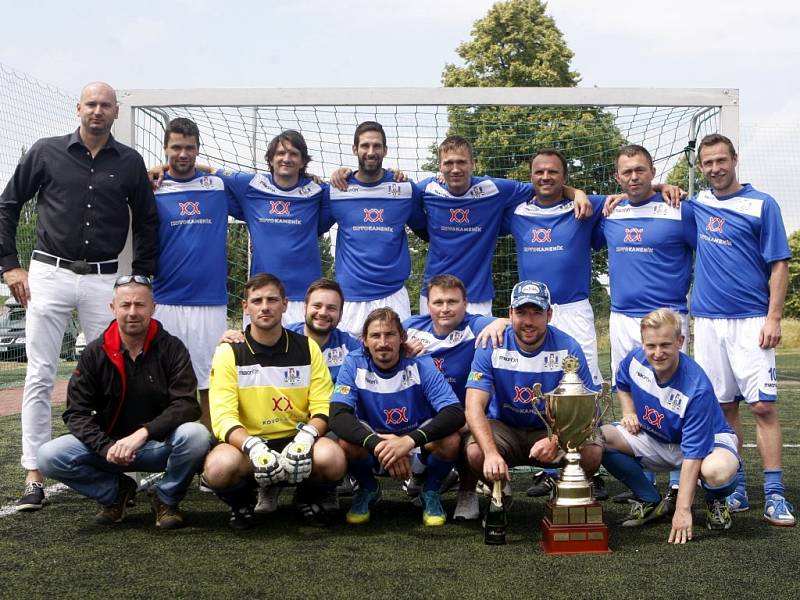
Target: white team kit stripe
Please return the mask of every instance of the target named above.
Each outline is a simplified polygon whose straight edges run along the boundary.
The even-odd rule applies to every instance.
[[[679,390],[669,387],[660,387],[656,381],[655,374],[646,366],[633,357],[630,363],[628,371],[629,377],[632,383],[640,388],[647,393],[656,398],[664,409],[678,415],[683,419],[689,398]]]
[[[499,348],[495,348],[492,353],[492,366],[495,368],[524,372],[537,373],[560,371],[562,362],[569,354],[567,350],[562,350],[551,352],[541,352],[537,355],[532,357],[527,357],[514,350],[510,350]]]
[[[610,220],[622,220],[646,218],[668,220],[681,221],[681,211],[680,207],[674,208],[663,202],[651,202],[644,205],[638,206],[629,205],[617,207],[611,215],[606,218]]]
[[[421,384],[421,379],[417,365],[414,364],[407,367],[390,378],[381,378],[371,371],[357,367],[355,381],[357,387],[374,393],[389,394],[398,392],[412,386]]]
[[[440,350],[453,348],[463,342],[476,339],[474,333],[469,326],[462,330],[455,330],[448,335],[445,339],[439,339],[431,332],[423,331],[411,328],[407,332],[409,339],[416,339],[421,341],[425,347],[426,353],[432,353]]]
[[[291,190],[283,190],[272,184],[266,175],[259,173],[254,176],[250,181],[249,186],[260,191],[271,195],[290,198],[305,198],[313,196],[321,192],[321,187],[312,181],[305,185]]]
[[[710,190],[702,190],[695,199],[695,202],[717,209],[730,211],[754,217],[760,217],[762,212],[763,200],[755,198],[741,197],[737,197],[724,200],[718,200]]]
[[[216,191],[220,191],[224,190],[224,182],[220,178],[213,175],[207,175],[187,181],[177,181],[170,179],[165,179],[162,183],[160,187],[155,193],[160,194],[195,192]]]
[[[499,190],[494,182],[490,180],[484,180],[471,187],[463,194],[455,196],[435,181],[431,181],[425,188],[425,193],[442,197],[458,199],[471,198],[481,198],[498,194]]]
[[[266,387],[305,387],[310,385],[311,369],[309,365],[291,366],[280,367],[276,366],[246,365],[237,366],[239,388]]]
[[[331,200],[348,200],[361,198],[368,199],[380,199],[384,200],[399,199],[408,199],[412,198],[413,192],[413,185],[409,182],[383,182],[375,186],[363,186],[351,183],[346,191],[342,191],[332,186],[330,189],[330,196]]]
[[[528,202],[520,203],[515,209],[514,214],[518,215],[531,217],[534,216],[557,216],[566,213],[572,213],[574,210],[573,201],[569,201],[562,204],[550,207],[543,207],[538,205],[533,202]]]

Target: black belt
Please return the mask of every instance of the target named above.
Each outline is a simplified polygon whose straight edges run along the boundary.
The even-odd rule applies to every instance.
[[[34,251],[31,259],[44,263],[67,269],[79,275],[94,274],[113,274],[117,272],[118,268],[118,261],[98,262],[88,262],[84,260],[80,260],[72,261],[40,252]]]

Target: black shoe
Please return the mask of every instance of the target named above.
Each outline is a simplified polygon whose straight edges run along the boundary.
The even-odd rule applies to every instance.
[[[670,487],[663,499],[664,507],[667,515],[673,515],[675,511],[678,493],[678,487]]]
[[[593,496],[596,501],[606,501],[609,497],[603,478],[599,475],[595,475],[592,479],[591,482],[593,490]]]
[[[237,508],[231,508],[229,520],[229,527],[234,530],[239,531],[250,529],[254,524],[254,511],[252,506],[245,506]]]
[[[137,486],[136,482],[131,478],[123,474],[119,474],[119,486],[118,493],[114,502],[110,505],[101,505],[100,510],[95,517],[95,523],[101,525],[108,525],[122,522],[124,520],[129,503],[136,494]]]
[[[626,504],[633,500],[634,500],[634,493],[630,490],[626,490],[614,496],[611,500],[615,503],[622,504]]]
[[[16,511],[29,512],[40,510],[43,506],[45,502],[45,495],[42,481],[31,481],[26,484],[23,494],[16,503]]]
[[[555,487],[555,480],[548,474],[544,470],[534,475],[532,485],[526,490],[526,495],[530,497],[539,497],[551,495]]]
[[[339,484],[336,489],[337,493],[340,497],[348,497],[353,496],[358,489],[359,486],[357,481],[352,477],[348,473],[343,479],[342,483]]]
[[[332,520],[332,516],[322,505],[325,491],[318,486],[302,485],[296,489],[293,501],[294,506],[302,516],[306,522],[310,524],[326,526],[331,524]]]
[[[452,469],[443,480],[438,493],[443,494],[451,490],[456,487],[459,483],[459,475],[457,469]]]

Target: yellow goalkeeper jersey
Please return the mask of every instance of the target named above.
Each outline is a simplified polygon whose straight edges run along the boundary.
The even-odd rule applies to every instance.
[[[213,431],[219,441],[225,441],[229,432],[237,427],[244,427],[249,434],[271,439],[293,436],[299,422],[307,423],[313,416],[327,419],[333,386],[329,371],[316,342],[300,334],[284,329],[280,340],[274,347],[266,347],[255,343],[247,331],[245,342],[219,345],[213,358],[209,391],[209,405]]]

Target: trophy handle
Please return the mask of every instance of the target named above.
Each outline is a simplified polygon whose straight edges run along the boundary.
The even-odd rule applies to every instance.
[[[543,399],[545,403],[545,414],[543,415],[536,405],[539,402],[532,402],[531,406],[537,415],[544,423],[548,434],[548,439],[553,439],[553,432],[548,420],[547,416],[549,416],[548,404],[546,395],[542,395],[540,399]]]
[[[597,398],[601,403],[601,411],[592,424],[592,428],[601,422],[611,406],[610,386],[607,382],[603,382],[601,391],[598,394]]]

